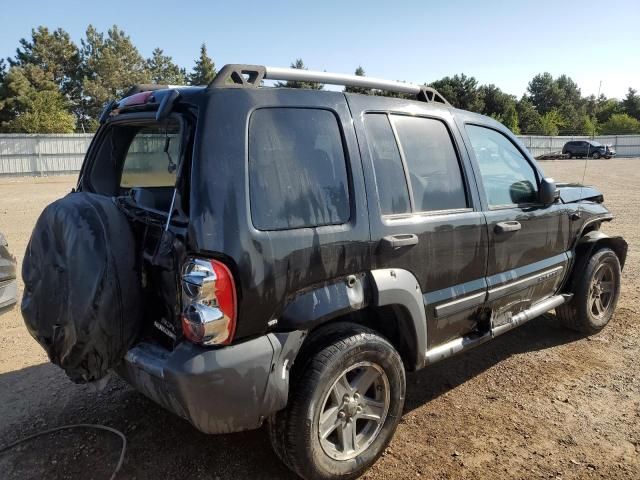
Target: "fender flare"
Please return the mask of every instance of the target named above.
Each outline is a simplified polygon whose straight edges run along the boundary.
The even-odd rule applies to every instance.
[[[303,330],[308,332],[318,326],[349,313],[358,311],[369,307],[400,306],[407,315],[401,320],[410,337],[405,339],[412,353],[411,362],[416,370],[425,366],[425,353],[427,349],[427,323],[423,297],[419,282],[409,270],[389,268],[372,270],[367,274],[361,273],[339,278],[330,283],[315,287],[296,294],[288,303],[279,317],[277,327],[279,331]]]
[[[574,250],[574,263],[569,276],[563,289],[567,291],[573,291],[576,279],[580,278],[585,270],[589,260],[594,252],[603,247],[610,248],[618,257],[621,269],[623,269],[626,261],[628,246],[627,242],[620,236],[610,236],[598,230],[593,230],[580,237],[576,243]]]
[[[371,271],[371,275],[375,294],[372,304],[376,306],[398,305],[404,307],[408,313],[413,331],[413,339],[409,339],[414,345],[415,358],[414,362],[416,371],[425,366],[425,356],[427,348],[427,323],[424,302],[420,285],[415,276],[407,270],[389,268],[391,269],[380,269]]]

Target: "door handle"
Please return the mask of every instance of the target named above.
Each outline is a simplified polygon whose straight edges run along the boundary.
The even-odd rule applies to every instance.
[[[500,222],[496,224],[494,229],[495,233],[502,233],[513,232],[517,231],[521,229],[521,224],[517,221],[506,221],[504,222]]]
[[[413,234],[398,234],[386,236],[382,238],[382,243],[387,246],[396,249],[408,246],[412,246],[419,243],[419,239],[417,235]]]

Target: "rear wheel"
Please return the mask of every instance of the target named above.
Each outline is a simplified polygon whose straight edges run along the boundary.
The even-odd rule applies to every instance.
[[[557,309],[558,318],[569,328],[586,333],[596,333],[607,325],[614,313],[619,296],[621,272],[619,260],[616,254],[611,250],[605,248],[596,252],[589,261],[585,270],[585,274],[579,280],[575,288],[573,299],[567,304],[563,305]]]
[[[338,331],[333,328],[332,333],[324,342],[316,342],[318,348],[308,353],[309,357],[300,359],[303,367],[295,373],[287,409],[275,415],[268,423],[271,443],[281,459],[300,476],[306,479],[349,479],[358,477],[375,462],[391,439],[401,417],[405,394],[405,373],[399,354],[388,341],[369,329],[351,324],[343,324]]]

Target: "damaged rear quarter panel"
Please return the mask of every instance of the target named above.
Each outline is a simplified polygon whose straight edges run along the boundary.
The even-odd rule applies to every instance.
[[[270,320],[278,319],[286,308],[287,302],[299,292],[326,282],[370,269],[371,256],[369,228],[361,161],[351,117],[344,95],[336,92],[283,91],[276,89],[213,89],[209,94],[207,105],[201,115],[195,144],[200,145],[194,155],[192,178],[190,236],[192,249],[202,253],[223,257],[228,263],[236,279],[239,311],[236,340],[265,333]],[[350,216],[347,224],[276,231],[259,231],[252,225],[248,187],[248,123],[254,109],[272,106],[298,108],[322,108],[334,112],[340,124],[349,180]],[[207,136],[206,141],[198,141],[203,134]]]

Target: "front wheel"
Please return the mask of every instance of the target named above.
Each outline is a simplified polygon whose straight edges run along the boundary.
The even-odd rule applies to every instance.
[[[573,156],[571,152],[567,152],[566,155],[567,155],[567,159],[572,159]]]
[[[620,290],[621,270],[618,256],[611,250],[607,248],[596,251],[590,259],[587,265],[583,276],[578,280],[574,290],[574,296],[570,302],[559,307],[556,311],[559,318],[565,326],[574,330],[590,334],[598,332],[607,325],[614,313],[619,296]]]
[[[371,330],[356,325],[344,324],[339,332],[330,336],[309,358],[299,360],[304,367],[295,375],[287,409],[276,414],[269,422],[270,439],[277,454],[292,470],[305,479],[350,479],[358,477],[376,461],[391,440],[401,416],[405,397],[405,373],[400,356],[389,342]]]
[[[601,156],[599,152],[595,152],[594,154],[593,152],[592,158],[598,160],[596,159],[600,159]]]

